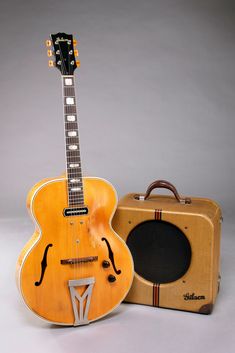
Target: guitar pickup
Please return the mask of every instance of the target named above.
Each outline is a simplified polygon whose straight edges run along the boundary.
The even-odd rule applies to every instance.
[[[88,208],[86,207],[76,207],[74,208],[65,208],[63,212],[64,217],[75,216],[84,215],[88,214]]]

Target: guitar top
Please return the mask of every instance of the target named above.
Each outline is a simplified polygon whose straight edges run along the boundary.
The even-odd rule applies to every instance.
[[[63,33],[51,34],[51,40],[46,41],[48,48],[48,56],[54,56],[55,61],[49,60],[49,67],[58,67],[62,80],[62,95],[65,138],[66,175],[54,178],[49,178],[41,181],[34,186],[29,193],[27,200],[27,205],[32,218],[35,224],[35,231],[31,238],[22,250],[17,263],[17,282],[20,293],[27,307],[37,316],[49,322],[62,325],[84,325],[105,316],[119,305],[129,291],[133,277],[133,264],[131,255],[125,243],[114,231],[111,226],[111,221],[117,205],[117,197],[116,192],[112,185],[104,179],[96,177],[83,177],[82,170],[79,141],[78,116],[76,104],[74,71],[80,64],[75,58],[79,52],[73,48],[76,43],[71,35]]]

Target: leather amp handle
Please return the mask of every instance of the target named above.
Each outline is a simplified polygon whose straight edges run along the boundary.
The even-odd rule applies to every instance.
[[[174,195],[176,199],[179,203],[188,204],[189,204],[192,202],[190,198],[186,197],[184,198],[180,196],[174,185],[169,182],[165,180],[157,180],[150,184],[146,191],[144,198],[141,198],[145,200],[149,197],[149,196],[153,189],[158,188],[165,188],[173,192]]]

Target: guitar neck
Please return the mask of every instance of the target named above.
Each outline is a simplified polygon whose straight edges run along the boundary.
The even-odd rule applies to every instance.
[[[74,75],[62,75],[62,87],[64,112],[65,132],[66,161],[66,167],[68,199],[68,206],[84,205],[84,200],[82,173],[80,151],[77,115],[76,102],[74,80]]]

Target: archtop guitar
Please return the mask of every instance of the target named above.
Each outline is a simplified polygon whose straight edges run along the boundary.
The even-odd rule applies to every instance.
[[[53,47],[47,51],[49,56],[54,55],[55,62],[49,61],[49,66],[56,66],[61,73],[63,98],[66,150],[66,175],[55,178],[45,179],[35,185],[29,193],[27,200],[27,205],[36,226],[33,236],[22,250],[17,263],[17,280],[19,289],[24,301],[28,308],[41,318],[53,323],[63,325],[83,325],[100,318],[112,311],[124,299],[130,288],[133,277],[133,264],[131,255],[128,248],[124,242],[113,230],[111,226],[111,220],[116,208],[117,202],[116,192],[112,185],[104,179],[95,177],[83,177],[81,164],[75,91],[74,72],[79,63],[74,59],[77,53],[74,49],[74,44],[73,36],[63,33],[51,34],[51,40],[47,40],[47,46]]]

